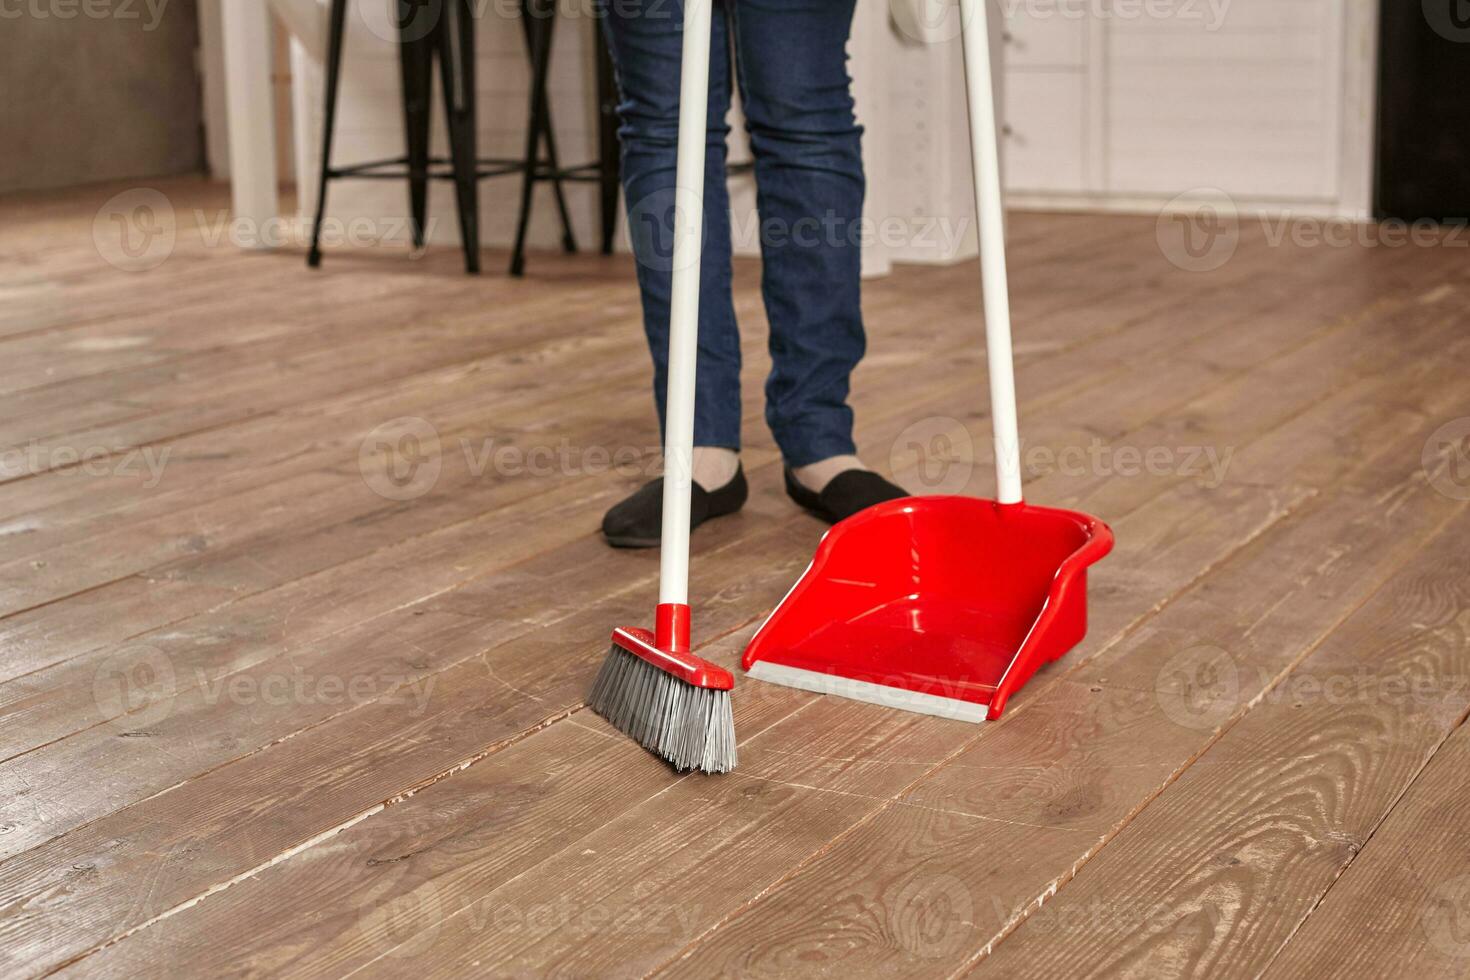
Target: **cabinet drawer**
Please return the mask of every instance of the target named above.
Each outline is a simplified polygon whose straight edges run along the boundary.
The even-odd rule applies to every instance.
[[[1005,34],[1007,67],[1031,68],[1080,67],[1085,61],[1087,18],[1085,6],[1077,0],[1027,0],[1026,3],[1006,4]]]
[[[1007,190],[1018,191],[1081,192],[1084,188],[1084,74],[1079,71],[1007,71],[1004,86],[1005,129],[1003,142],[1004,168]]]

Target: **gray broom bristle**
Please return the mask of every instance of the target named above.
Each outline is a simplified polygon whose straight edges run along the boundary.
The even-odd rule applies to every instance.
[[[732,771],[737,761],[731,691],[696,687],[662,670],[614,643],[596,679],[588,705],[620,730],[682,771],[698,769],[710,774]]]

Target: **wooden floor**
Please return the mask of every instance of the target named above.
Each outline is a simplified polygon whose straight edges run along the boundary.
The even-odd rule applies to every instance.
[[[0,971],[6,976],[829,976],[1460,976],[1470,972],[1470,535],[1466,244],[1315,246],[1248,219],[1228,263],[1199,272],[1152,218],[1016,214],[1011,230],[1028,497],[1097,513],[1115,527],[1118,549],[1092,575],[1090,636],[1031,682],[998,722],[976,727],[744,681],[735,690],[740,769],[727,777],[678,776],[583,708],[612,625],[646,622],[655,599],[656,554],[609,551],[595,533],[602,510],[644,480],[657,441],[631,261],[537,254],[526,279],[461,274],[454,249],[337,248],[311,273],[299,247],[247,254],[218,236],[219,190],[179,180],[125,244],[103,205],[120,187],[0,202]],[[992,487],[974,263],[902,269],[865,287],[871,351],[854,384],[862,452],[913,490]],[[746,326],[749,507],[695,535],[696,633],[706,654],[728,665],[803,567],[823,529],[785,500],[758,393],[766,363],[756,267],[739,265],[737,303]]]

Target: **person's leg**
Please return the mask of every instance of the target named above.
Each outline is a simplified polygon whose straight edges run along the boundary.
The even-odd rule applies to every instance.
[[[731,14],[735,32],[737,73],[756,166],[763,266],[763,295],[769,320],[773,368],[766,385],[766,418],[788,466],[787,489],[796,500],[833,520],[905,492],[868,472],[855,455],[852,409],[847,404],[850,376],[866,350],[860,299],[861,249],[860,225],[865,187],[861,153],[861,129],[855,118],[845,55],[855,0],[734,0]]]
[[[662,432],[665,410],[673,242],[672,238],[683,14],[683,0],[617,0],[600,4],[600,13],[607,18],[607,34],[619,84],[623,185],[643,307],[645,329],[654,366],[654,395]],[[740,449],[740,346],[731,293],[731,244],[725,164],[731,84],[728,53],[727,20],[722,3],[716,3],[713,19],[705,186],[704,190],[705,230],[701,270],[695,436],[696,446]]]
[[[665,422],[679,98],[682,52],[683,0],[600,0],[598,10],[607,20],[607,35],[619,85],[623,184],[643,306],[645,330],[654,366],[653,386],[661,433]],[[727,19],[723,3],[716,2],[713,19],[704,193],[704,243],[701,270],[691,525],[739,510],[748,494],[737,454],[740,446],[740,346],[731,293],[731,244],[725,163],[731,83]],[[654,481],[608,511],[602,524],[607,541],[618,546],[645,547],[659,544],[662,504],[661,481]]]

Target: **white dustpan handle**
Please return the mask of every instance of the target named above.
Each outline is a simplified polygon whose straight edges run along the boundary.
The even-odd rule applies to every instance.
[[[677,155],[669,352],[665,429],[665,475],[662,519],[660,604],[688,604],[689,529],[704,183],[712,0],[685,0]]]
[[[1020,456],[1005,252],[1004,221],[986,0],[960,0],[972,161],[978,218],[991,403],[997,471],[997,500],[1002,503],[1019,503],[1022,499]]]

